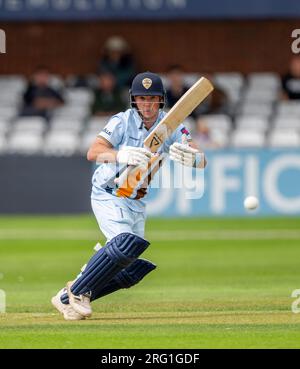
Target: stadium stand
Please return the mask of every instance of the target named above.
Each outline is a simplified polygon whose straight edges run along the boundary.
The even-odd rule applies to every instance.
[[[94,98],[93,89],[93,83],[88,82],[86,86],[74,87],[75,76],[69,77],[65,80],[55,75],[51,77],[51,84],[59,88],[64,88],[64,98],[65,104],[54,111],[52,118],[48,121],[41,117],[18,117],[22,104],[22,96],[26,87],[26,79],[22,76],[0,76],[0,153],[15,153],[27,155],[42,153],[46,155],[67,156],[75,154],[85,154],[89,146],[99,131],[103,129],[110,116],[91,117],[90,108]],[[210,132],[210,139],[216,144],[213,148],[235,147],[239,148],[248,147],[258,148],[265,147],[291,148],[300,147],[300,101],[281,100],[281,77],[275,73],[252,73],[247,76],[237,73],[230,73],[216,73],[213,77],[214,83],[225,91],[232,106],[232,114],[211,114],[201,115]],[[184,81],[189,87],[202,73],[185,73]],[[195,133],[197,128],[194,117],[189,117],[185,123],[188,129]],[[85,81],[93,81],[97,77],[90,75],[84,77]],[[167,75],[162,75],[167,87],[168,86]]]

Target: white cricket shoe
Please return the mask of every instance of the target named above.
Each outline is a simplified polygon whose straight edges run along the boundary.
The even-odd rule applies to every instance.
[[[60,299],[61,295],[67,292],[66,288],[64,288],[58,292],[51,300],[52,305],[62,314],[63,314],[65,320],[74,320],[72,321],[78,320],[82,320],[86,318],[74,310],[70,304],[63,304]]]
[[[75,311],[85,317],[90,317],[92,314],[92,310],[90,302],[90,297],[85,295],[81,295],[77,296],[72,293],[71,291],[71,287],[73,283],[72,281],[67,283],[67,286],[66,286],[70,304]]]

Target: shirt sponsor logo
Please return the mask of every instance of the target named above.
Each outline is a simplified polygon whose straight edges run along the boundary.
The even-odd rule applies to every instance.
[[[105,133],[110,136],[111,136],[112,132],[110,131],[106,128],[104,128],[103,131]]]
[[[186,135],[190,135],[189,131],[184,127],[181,129],[181,133]]]

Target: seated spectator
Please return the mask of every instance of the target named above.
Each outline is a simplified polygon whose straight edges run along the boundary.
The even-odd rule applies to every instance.
[[[283,76],[282,80],[283,98],[286,99],[294,100],[296,99],[300,99],[300,56],[297,55],[292,58],[290,62],[289,68],[289,72],[284,76]]]
[[[109,37],[104,46],[104,53],[102,58],[99,63],[98,72],[105,71],[109,72],[115,76],[117,85],[120,89],[129,87],[136,73],[135,63],[131,54],[129,46],[127,42],[121,37],[117,36]]]
[[[116,81],[115,77],[110,73],[105,71],[101,73],[100,72],[98,81],[100,86],[94,91],[95,97],[91,109],[93,115],[101,116],[106,115],[112,115],[126,109],[126,105],[123,100],[119,89],[116,85]]]
[[[33,75],[31,80],[28,85],[23,97],[24,103],[21,113],[22,116],[41,116],[47,118],[49,118],[54,109],[62,105],[64,102],[63,98],[60,92],[54,88],[50,86],[50,75],[49,70],[45,67],[40,66],[36,69]]]
[[[209,128],[205,119],[200,116],[200,117],[197,118],[196,123],[196,131],[194,136],[195,140],[199,145],[200,149],[215,149],[219,147],[220,146],[213,136],[211,131]]]
[[[172,65],[174,66],[170,66],[167,72],[167,77],[169,82],[169,86],[167,89],[166,94],[167,102],[167,107],[170,108],[173,106],[188,89],[188,88],[184,83],[184,72],[182,67],[178,65]]]

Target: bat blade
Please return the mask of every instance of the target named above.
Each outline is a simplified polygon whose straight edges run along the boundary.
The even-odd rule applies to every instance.
[[[154,130],[147,137],[144,141],[144,146],[152,152],[156,152],[163,143],[176,129],[193,111],[213,90],[213,87],[210,81],[204,77],[201,77],[177,102],[164,117]]]

